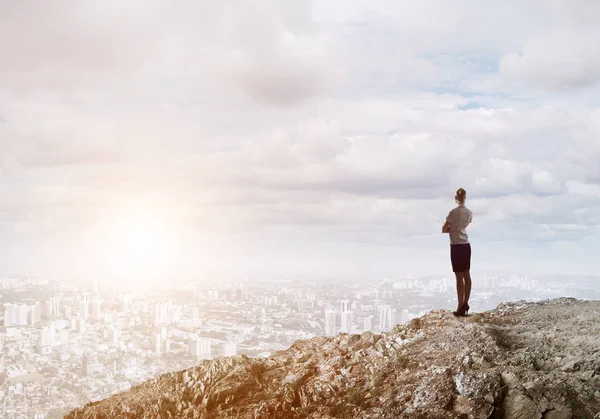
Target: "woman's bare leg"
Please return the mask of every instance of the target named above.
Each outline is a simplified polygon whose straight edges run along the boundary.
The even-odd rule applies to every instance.
[[[464,289],[464,304],[468,304],[470,296],[472,281],[471,283],[470,271],[467,271],[463,273],[463,275],[465,288]]]
[[[463,278],[464,273],[462,272],[455,272],[456,279],[456,283],[458,302],[458,306],[457,311],[461,308],[465,300],[465,289],[464,276]]]

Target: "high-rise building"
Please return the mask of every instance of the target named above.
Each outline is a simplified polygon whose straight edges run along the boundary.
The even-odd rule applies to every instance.
[[[394,317],[393,312],[393,308],[389,305],[381,305],[380,308],[380,318],[379,327],[382,331],[386,331],[390,330],[393,326]]]
[[[89,316],[89,307],[90,303],[89,298],[89,294],[87,293],[83,293],[81,297],[80,306],[80,317],[84,320],[88,320]]]
[[[19,304],[5,303],[4,308],[4,327],[34,325],[36,322],[35,305]]]
[[[336,324],[337,312],[330,310],[329,310],[325,312],[325,335],[328,336],[334,336],[336,333]]]
[[[160,331],[153,332],[151,346],[153,352],[156,353],[160,353],[162,350],[162,337]]]
[[[237,288],[235,291],[235,296],[234,300],[237,302],[242,302],[243,300],[243,291],[240,284],[240,288]]]
[[[41,316],[48,319],[48,318],[57,317],[60,315],[59,304],[59,300],[56,298],[52,298],[47,300],[42,304],[40,304],[39,309],[41,309]]]
[[[211,359],[212,355],[212,343],[210,340],[206,339],[200,339],[200,357],[203,359]]]
[[[52,339],[51,341],[52,337],[50,331],[51,327],[47,326],[41,330],[39,343],[44,346],[49,346],[53,344]]]
[[[6,303],[4,305],[4,325],[5,327],[9,327],[13,325],[14,320],[13,319],[13,310],[14,304]]]
[[[190,338],[188,342],[188,348],[189,354],[198,358],[203,359],[211,359],[212,355],[212,343],[209,339],[195,338]]]
[[[64,307],[63,305],[63,310],[65,318],[70,319],[71,319],[72,315],[72,308],[69,306],[65,305]]]
[[[75,321],[75,328],[76,332],[81,334],[85,334],[86,330],[86,322],[84,319],[80,318],[76,318]]]
[[[199,309],[197,307],[193,307],[192,310],[192,321],[195,322],[199,319]]]
[[[340,331],[343,333],[353,333],[353,315],[352,311],[345,311],[341,313],[341,322]]]
[[[180,322],[180,311],[178,310],[174,310],[171,314],[170,324],[178,325]]]
[[[58,298],[52,298],[51,301],[51,315],[55,317],[59,317],[60,315],[60,302]]]
[[[52,303],[49,299],[42,304],[42,317],[46,319],[48,319],[52,317]]]
[[[107,342],[108,342],[113,345],[117,345],[119,343],[120,335],[120,330],[117,328],[112,327],[108,329],[107,334]]]
[[[364,319],[364,330],[365,332],[372,331],[373,327],[372,322],[373,316],[366,316]]]
[[[48,326],[49,330],[49,337],[50,345],[53,346],[56,344],[57,340],[57,324],[55,323],[53,323]]]
[[[54,325],[50,325],[45,327],[41,330],[39,339],[38,340],[37,350],[39,354],[48,354],[52,352],[52,346],[54,345],[55,335],[55,329]]]
[[[36,305],[31,305],[28,314],[28,318],[27,323],[32,326],[38,323],[37,318],[38,306]]]
[[[69,330],[67,329],[61,329],[59,333],[60,345],[63,346],[68,346],[69,344]]]
[[[89,301],[81,301],[80,304],[80,317],[84,320],[88,320],[89,316]]]
[[[198,351],[200,351],[197,348],[197,339],[195,338],[189,338],[188,341],[188,354],[192,356],[197,356]]]
[[[132,307],[132,303],[133,297],[131,294],[124,294],[120,293],[119,295],[120,305],[120,311],[126,313],[130,311]]]
[[[102,304],[100,300],[94,300],[91,304],[91,309],[92,313],[91,314],[93,319],[97,321],[103,320],[102,319]]]
[[[34,322],[36,324],[42,321],[42,306],[41,302],[37,301],[35,305],[35,309]]]
[[[339,311],[344,312],[351,311],[351,302],[348,300],[345,300],[341,301],[341,310]]]
[[[82,356],[82,374],[85,376],[90,376],[102,370],[102,364],[99,363],[96,354],[87,354],[87,353]]]
[[[32,306],[28,306],[24,304],[18,306],[18,325],[27,325],[29,320],[29,316],[28,316]]]
[[[154,326],[166,325],[172,323],[172,301],[159,301],[154,303]]]
[[[86,354],[85,353],[82,357],[82,373],[84,376],[88,376],[89,374],[89,369],[88,369],[91,359],[90,361],[90,356]]]

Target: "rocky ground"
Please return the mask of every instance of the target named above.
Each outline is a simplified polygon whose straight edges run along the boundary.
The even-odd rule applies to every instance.
[[[540,303],[512,303],[500,305],[496,310],[457,319],[449,311],[436,310],[386,334],[342,335],[296,342],[290,349],[276,353],[268,359],[251,359],[244,356],[206,361],[194,368],[162,376],[126,392],[71,412],[66,418],[377,418],[548,418],[600,418],[600,301],[580,301],[572,299],[559,299]]]

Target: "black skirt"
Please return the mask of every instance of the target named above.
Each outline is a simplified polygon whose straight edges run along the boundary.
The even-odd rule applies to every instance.
[[[471,254],[471,247],[469,243],[464,244],[451,244],[450,246],[451,260],[453,272],[465,272],[470,270]]]

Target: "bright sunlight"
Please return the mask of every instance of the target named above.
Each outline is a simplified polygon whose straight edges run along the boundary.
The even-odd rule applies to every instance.
[[[106,269],[113,275],[122,280],[136,282],[140,280],[158,278],[166,278],[176,272],[179,259],[179,243],[176,232],[163,220],[159,217],[152,217],[145,214],[134,214],[116,221],[109,227],[107,239],[105,245],[106,251]]]

